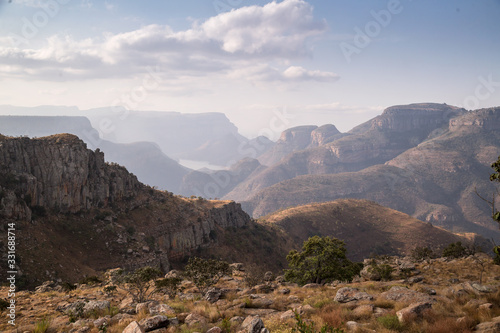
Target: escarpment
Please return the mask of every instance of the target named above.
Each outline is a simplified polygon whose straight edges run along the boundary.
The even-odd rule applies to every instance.
[[[49,278],[70,280],[99,271],[115,267],[134,269],[146,265],[159,266],[167,271],[171,266],[171,260],[180,261],[200,250],[217,246],[219,237],[227,229],[245,228],[254,223],[236,202],[228,201],[211,201],[200,198],[184,198],[165,191],[158,191],[139,182],[135,176],[119,165],[105,163],[103,152],[89,150],[84,142],[74,135],[60,134],[42,138],[12,137],[0,136],[0,218],[22,230],[17,234],[19,263],[17,268],[30,284],[42,281]],[[0,242],[0,250],[4,253],[6,244]]]

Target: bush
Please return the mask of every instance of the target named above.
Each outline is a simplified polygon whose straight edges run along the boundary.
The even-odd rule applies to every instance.
[[[166,278],[159,280],[155,281],[155,286],[158,291],[158,292],[162,292],[166,294],[171,298],[174,298],[176,294],[179,289],[179,286],[182,280],[181,278],[176,277],[172,277],[170,278]]]
[[[458,242],[449,244],[443,251],[442,255],[443,257],[452,258],[460,258],[469,255],[469,253],[466,247],[465,248],[459,240]]]
[[[380,280],[387,281],[391,280],[392,272],[395,270],[391,266],[385,263],[381,264],[378,264],[376,260],[372,259],[370,263],[370,267],[368,269],[369,272],[380,277]]]
[[[102,281],[99,277],[95,276],[87,276],[89,277],[84,277],[83,279],[79,281],[79,284],[95,285],[101,283],[102,283]]]
[[[285,270],[285,279],[303,285],[309,283],[316,283],[331,282],[335,280],[344,281],[351,281],[354,276],[360,273],[360,266],[355,264],[346,258],[346,250],[344,242],[335,238],[314,236],[304,242],[301,253],[293,249],[286,258],[290,269]]]
[[[138,269],[133,272],[126,274],[122,271],[120,271],[117,277],[117,282],[119,286],[133,297],[134,302],[140,303],[144,302],[150,298],[157,290],[153,285],[152,287],[151,281],[161,276],[162,272],[157,268],[146,266]]]
[[[200,292],[205,295],[209,288],[217,283],[223,275],[231,275],[232,271],[228,263],[228,262],[211,259],[204,259],[196,257],[191,257],[185,267],[185,276],[194,283]]]
[[[411,257],[416,260],[421,261],[419,260],[431,259],[435,257],[435,254],[433,250],[428,247],[420,247],[416,246],[411,252]]]
[[[69,292],[76,289],[76,287],[75,285],[68,282],[63,282],[61,285],[62,290],[65,292]]]
[[[377,320],[384,328],[391,330],[395,330],[398,331],[402,329],[402,325],[396,315],[387,315],[377,318]]]

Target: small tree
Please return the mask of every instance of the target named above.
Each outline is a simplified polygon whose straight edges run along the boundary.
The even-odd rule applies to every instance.
[[[169,277],[171,278],[166,278],[158,280],[155,281],[155,285],[156,289],[158,292],[162,292],[166,294],[171,298],[174,298],[176,294],[179,289],[179,286],[182,280],[181,278],[177,277]]]
[[[444,256],[442,257],[455,258],[460,258],[468,255],[469,254],[466,247],[465,248],[459,240],[458,242],[454,243],[450,243],[443,251],[442,255]]]
[[[140,303],[144,302],[150,298],[157,290],[151,281],[161,276],[162,272],[157,268],[148,266],[137,269],[133,272],[126,274],[122,271],[120,271],[117,277],[117,282],[119,286],[133,297],[134,302]]]
[[[303,243],[302,252],[292,250],[286,258],[290,269],[285,270],[285,279],[300,284],[330,282],[335,280],[346,281],[350,281],[355,275],[359,274],[360,267],[349,260],[346,256],[346,250],[344,242],[335,238],[314,236]]]
[[[194,283],[200,292],[205,295],[209,288],[214,285],[225,275],[229,275],[232,273],[232,269],[227,262],[213,259],[204,259],[196,257],[190,257],[188,263],[185,267],[185,276]]]

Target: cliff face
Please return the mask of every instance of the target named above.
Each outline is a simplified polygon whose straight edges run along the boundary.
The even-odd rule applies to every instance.
[[[418,130],[424,132],[429,132],[448,123],[450,119],[465,112],[465,110],[453,106],[449,106],[445,104],[421,103],[402,106],[395,106],[385,109],[382,115],[372,120],[372,127],[393,130],[400,132],[405,131],[411,131]]]
[[[495,108],[490,108],[482,109],[470,112],[460,117],[455,118],[450,120],[449,127],[450,131],[467,130],[479,129],[484,130],[490,131],[495,130],[500,130],[500,106]]]
[[[218,237],[222,237],[226,229],[235,230],[252,225],[252,221],[239,205],[230,201],[213,201],[178,197],[168,192],[157,191],[140,183],[135,176],[119,165],[105,163],[103,152],[89,150],[84,142],[74,135],[63,134],[36,139],[7,137],[0,135],[0,218],[4,221],[14,222],[23,231],[18,234],[19,244],[18,253],[22,264],[17,269],[30,279],[47,279],[60,278],[72,281],[86,274],[95,274],[95,270],[101,270],[117,267],[132,269],[147,265],[160,266],[168,270],[172,260],[180,260],[203,248],[206,252],[218,245]],[[5,253],[5,243],[0,242],[0,252]]]
[[[135,196],[142,186],[134,175],[128,173],[126,169],[117,165],[107,165],[104,161],[104,154],[98,151],[94,152],[87,149],[86,144],[74,135],[62,134],[37,139],[21,138],[5,138],[0,141],[0,169],[3,174],[4,183],[3,190],[17,192],[24,203],[30,206],[41,206],[63,213],[72,213],[97,207],[106,207],[111,203]],[[4,213],[9,217],[23,218],[23,213],[15,215],[19,210],[13,209],[11,204],[4,203]]]

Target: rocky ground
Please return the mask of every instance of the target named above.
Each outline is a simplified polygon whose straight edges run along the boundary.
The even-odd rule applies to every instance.
[[[252,287],[248,286],[247,272],[241,267],[223,279],[203,297],[190,281],[182,281],[182,290],[173,298],[156,293],[149,302],[136,304],[128,294],[119,288],[110,293],[110,281],[105,273],[101,278],[105,281],[94,284],[79,284],[76,290],[63,292],[62,283],[47,282],[33,291],[21,291],[16,293],[16,327],[8,323],[8,310],[3,310],[0,331],[5,332],[209,332],[291,332],[294,328],[302,332],[320,331],[325,324],[337,329],[329,332],[500,332],[500,266],[493,265],[492,259],[482,253],[464,258],[451,260],[442,258],[416,262],[408,258],[393,258],[378,259],[377,265],[387,264],[394,268],[389,281],[372,281],[378,278],[370,269],[372,262],[367,260],[361,276],[351,283],[335,283],[324,285],[309,284],[304,286],[283,282],[281,277]],[[8,288],[4,286],[0,291],[0,298],[7,298]],[[298,325],[296,314],[300,316],[302,324]]]

